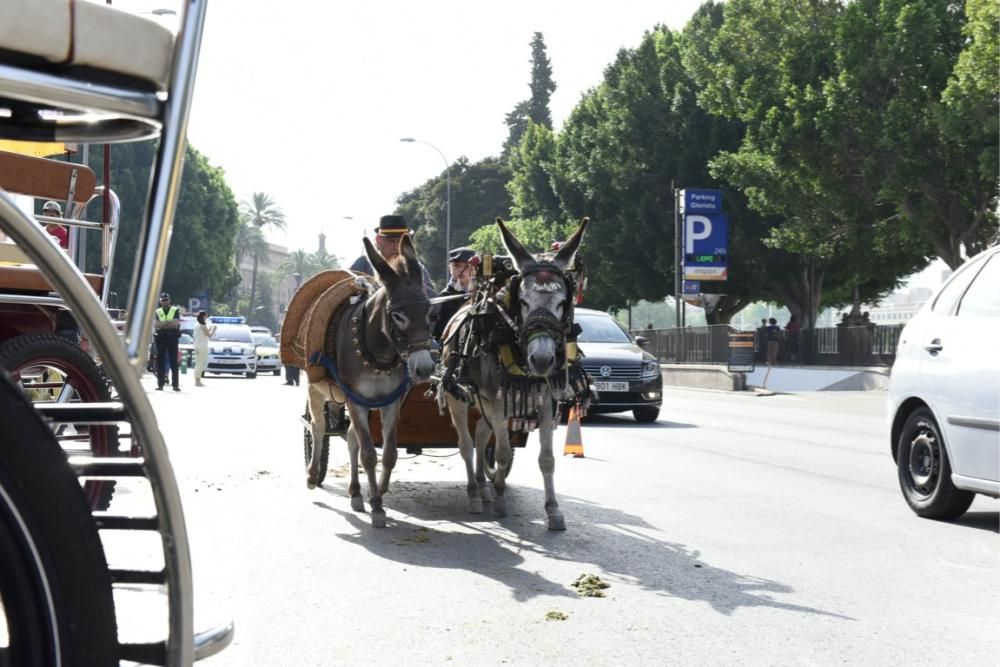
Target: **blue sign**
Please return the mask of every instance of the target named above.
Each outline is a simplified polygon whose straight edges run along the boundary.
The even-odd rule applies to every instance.
[[[685,280],[712,280],[723,281],[727,279],[728,256],[728,215],[721,213],[708,215],[687,213],[684,217],[683,234],[683,263]]]
[[[683,193],[683,209],[685,214],[700,213],[722,213],[722,192],[718,190],[686,189],[682,191]]]
[[[701,290],[701,285],[700,281],[694,280],[683,280],[682,294],[687,295],[696,295],[700,294]]]
[[[205,294],[197,294],[188,299],[188,312],[197,314],[200,310],[205,310],[207,313],[210,309],[210,304],[208,296]]]

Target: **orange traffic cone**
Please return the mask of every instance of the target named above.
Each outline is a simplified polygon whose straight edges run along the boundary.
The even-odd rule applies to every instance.
[[[564,450],[564,455],[572,455],[576,458],[584,458],[584,452],[582,442],[582,435],[581,431],[579,411],[576,405],[570,408],[567,424],[567,432]]]

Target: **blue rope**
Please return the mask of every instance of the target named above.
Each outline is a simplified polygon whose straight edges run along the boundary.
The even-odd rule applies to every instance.
[[[309,363],[314,365],[318,362],[322,364],[345,393],[347,397],[351,402],[367,409],[382,408],[399,400],[408,389],[410,379],[407,364],[403,363],[404,377],[401,385],[385,398],[373,400],[369,400],[353,392],[348,385],[341,380],[337,371],[334,361],[321,352],[317,351],[310,356]]]

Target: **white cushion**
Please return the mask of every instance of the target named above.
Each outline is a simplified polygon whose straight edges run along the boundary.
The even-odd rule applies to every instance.
[[[145,80],[162,90],[168,82],[175,38],[171,32],[151,19],[122,11],[103,3],[75,0],[0,0],[0,48],[40,57],[57,64],[80,65]]]

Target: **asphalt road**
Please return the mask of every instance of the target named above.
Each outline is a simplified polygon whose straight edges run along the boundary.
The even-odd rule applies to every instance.
[[[466,513],[462,460],[449,449],[399,461],[386,503],[390,525],[375,531],[367,515],[351,512],[346,492],[346,444],[335,439],[325,487],[306,490],[299,418],[306,389],[283,386],[277,377],[208,379],[206,388],[194,388],[188,375],[182,392],[151,392],[182,486],[194,554],[199,625],[230,613],[237,624],[234,645],[204,663],[210,667],[262,665],[452,664],[487,665],[757,664],[996,665],[1000,649],[1000,554],[997,501],[979,498],[965,517],[951,524],[917,519],[901,499],[887,445],[884,392],[767,395],[668,389],[660,422],[644,427],[626,415],[583,422],[584,459],[558,458],[555,482],[569,530],[551,534],[545,527],[536,435],[515,455],[507,519]],[[582,574],[594,574],[609,585],[603,598],[580,598],[572,584]],[[115,502],[119,509],[141,504],[142,490],[121,488]],[[554,434],[561,451],[565,428]]]

